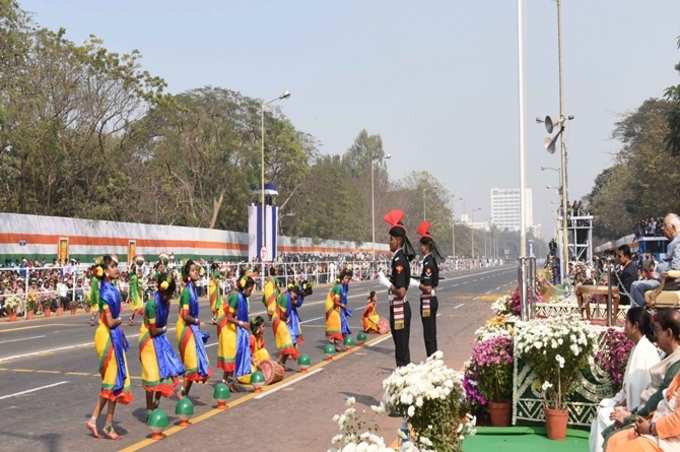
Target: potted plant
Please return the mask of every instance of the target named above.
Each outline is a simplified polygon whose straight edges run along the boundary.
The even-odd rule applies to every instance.
[[[508,334],[497,334],[475,344],[472,352],[471,365],[475,370],[479,389],[488,403],[488,410],[492,426],[510,426],[511,417],[512,380],[513,364],[513,338]]]
[[[596,341],[597,335],[579,316],[568,315],[517,323],[516,353],[527,362],[537,377],[537,382],[542,382],[541,389],[543,400],[547,434],[550,439],[564,439],[566,435],[568,416],[565,400],[577,379],[579,370],[585,367]]]
[[[6,297],[5,302],[5,308],[9,316],[9,321],[16,321],[17,317],[16,312],[20,304],[19,298],[15,293]]]
[[[35,308],[36,310],[35,301],[32,297],[28,296],[26,304],[27,314],[27,318],[28,320],[32,320],[35,314]]]
[[[475,421],[468,413],[468,407],[459,375],[444,364],[442,352],[438,351],[422,363],[409,365],[397,368],[383,383],[384,396],[382,405],[388,413],[394,413],[406,419],[410,427],[413,442],[418,445],[425,446],[429,449],[445,452],[462,452],[462,441],[465,436],[473,431]]]

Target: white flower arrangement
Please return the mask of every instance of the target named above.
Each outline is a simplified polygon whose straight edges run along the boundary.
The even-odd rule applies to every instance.
[[[462,374],[445,366],[442,352],[437,352],[424,362],[398,368],[383,382],[384,398],[380,405],[371,407],[372,411],[378,414],[391,413],[406,417],[414,434],[410,437],[404,437],[404,432],[398,431],[404,441],[398,452],[458,452],[462,450],[463,439],[475,433],[476,418],[468,414],[461,382]],[[357,413],[355,398],[348,398],[344,414],[333,416],[341,432],[332,438],[333,447],[329,452],[375,451],[380,452],[394,451],[385,445],[384,439],[371,429],[366,430]]]
[[[517,323],[517,333],[515,339],[517,354],[529,364],[540,380],[545,381],[541,387],[545,403],[552,408],[562,408],[564,395],[569,392],[579,370],[587,364],[590,353],[597,341],[598,333],[597,328],[592,328],[577,315],[567,315],[540,319]]]

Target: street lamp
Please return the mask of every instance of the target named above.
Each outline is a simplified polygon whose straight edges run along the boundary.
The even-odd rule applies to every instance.
[[[372,241],[373,255],[375,260],[375,257],[375,202],[374,177],[374,170],[375,162],[378,161],[388,160],[392,158],[390,154],[387,154],[382,157],[372,157],[371,160],[371,212],[372,224]]]
[[[264,261],[265,257],[261,251],[265,246],[266,242],[265,221],[265,172],[264,168],[265,162],[264,158],[265,144],[264,113],[265,107],[277,101],[289,98],[292,94],[288,91],[286,91],[277,97],[268,101],[262,101],[261,106],[261,200],[261,215],[260,219],[262,248],[259,250],[261,261]]]

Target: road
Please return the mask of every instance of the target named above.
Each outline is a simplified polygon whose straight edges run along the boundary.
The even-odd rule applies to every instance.
[[[371,338],[371,347],[364,347],[317,366],[305,374],[295,373],[296,363],[290,363],[286,378],[282,384],[258,395],[247,393],[234,394],[229,402],[232,408],[223,413],[213,410],[212,385],[194,386],[191,395],[195,402],[196,424],[186,429],[174,428],[163,442],[156,444],[144,440],[149,433],[144,421],[145,410],[137,348],[138,326],[124,328],[131,345],[128,358],[135,398],[131,405],[118,407],[116,414],[117,429],[124,437],[119,441],[93,440],[83,426],[91,412],[100,384],[92,341],[94,330],[84,316],[64,316],[50,319],[0,324],[0,442],[3,450],[40,450],[59,451],[79,448],[83,449],[114,450],[127,447],[191,449],[194,440],[199,440],[204,450],[223,449],[226,440],[236,448],[256,447],[260,450],[325,450],[333,433],[332,413],[341,411],[343,396],[335,393],[338,386],[347,386],[345,393],[358,389],[373,393],[369,399],[379,398],[380,382],[393,366],[393,344],[389,335]],[[501,267],[460,274],[447,274],[437,290],[440,303],[439,326],[440,348],[455,359],[446,361],[458,367],[469,353],[472,333],[490,315],[489,304],[479,299],[506,292],[516,275],[515,267]],[[319,288],[305,303],[301,310],[305,343],[301,351],[310,355],[313,363],[323,362],[324,328],[323,302],[327,289]],[[266,446],[258,435],[258,426],[272,416],[284,418],[292,405],[304,407],[304,415],[310,418],[303,423],[307,428],[297,429],[295,436]],[[350,323],[354,333],[360,331],[361,315],[369,290],[377,290],[381,316],[387,316],[386,292],[374,282],[358,282],[350,286],[350,301],[355,313]],[[408,292],[414,309],[411,343],[413,360],[424,359],[421,328],[417,308],[417,290]],[[216,362],[216,332],[211,326],[208,345],[211,362]],[[266,328],[266,340],[270,353],[276,352],[270,328]],[[263,314],[260,300],[252,300],[251,314]],[[161,406],[174,416],[174,401],[163,400]],[[176,312],[173,308],[169,335],[173,340]],[[208,319],[207,307],[203,301],[201,317]],[[250,412],[259,419],[257,423],[246,421]],[[211,383],[219,381],[220,373],[216,371]],[[227,424],[234,432],[221,431]],[[218,431],[216,441],[208,439]],[[273,431],[277,422],[271,420]]]

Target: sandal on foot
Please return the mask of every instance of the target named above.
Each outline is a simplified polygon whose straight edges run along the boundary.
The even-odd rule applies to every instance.
[[[91,422],[92,421],[87,421],[85,424],[86,428],[90,431],[94,438],[100,438],[97,428],[96,424]]]

